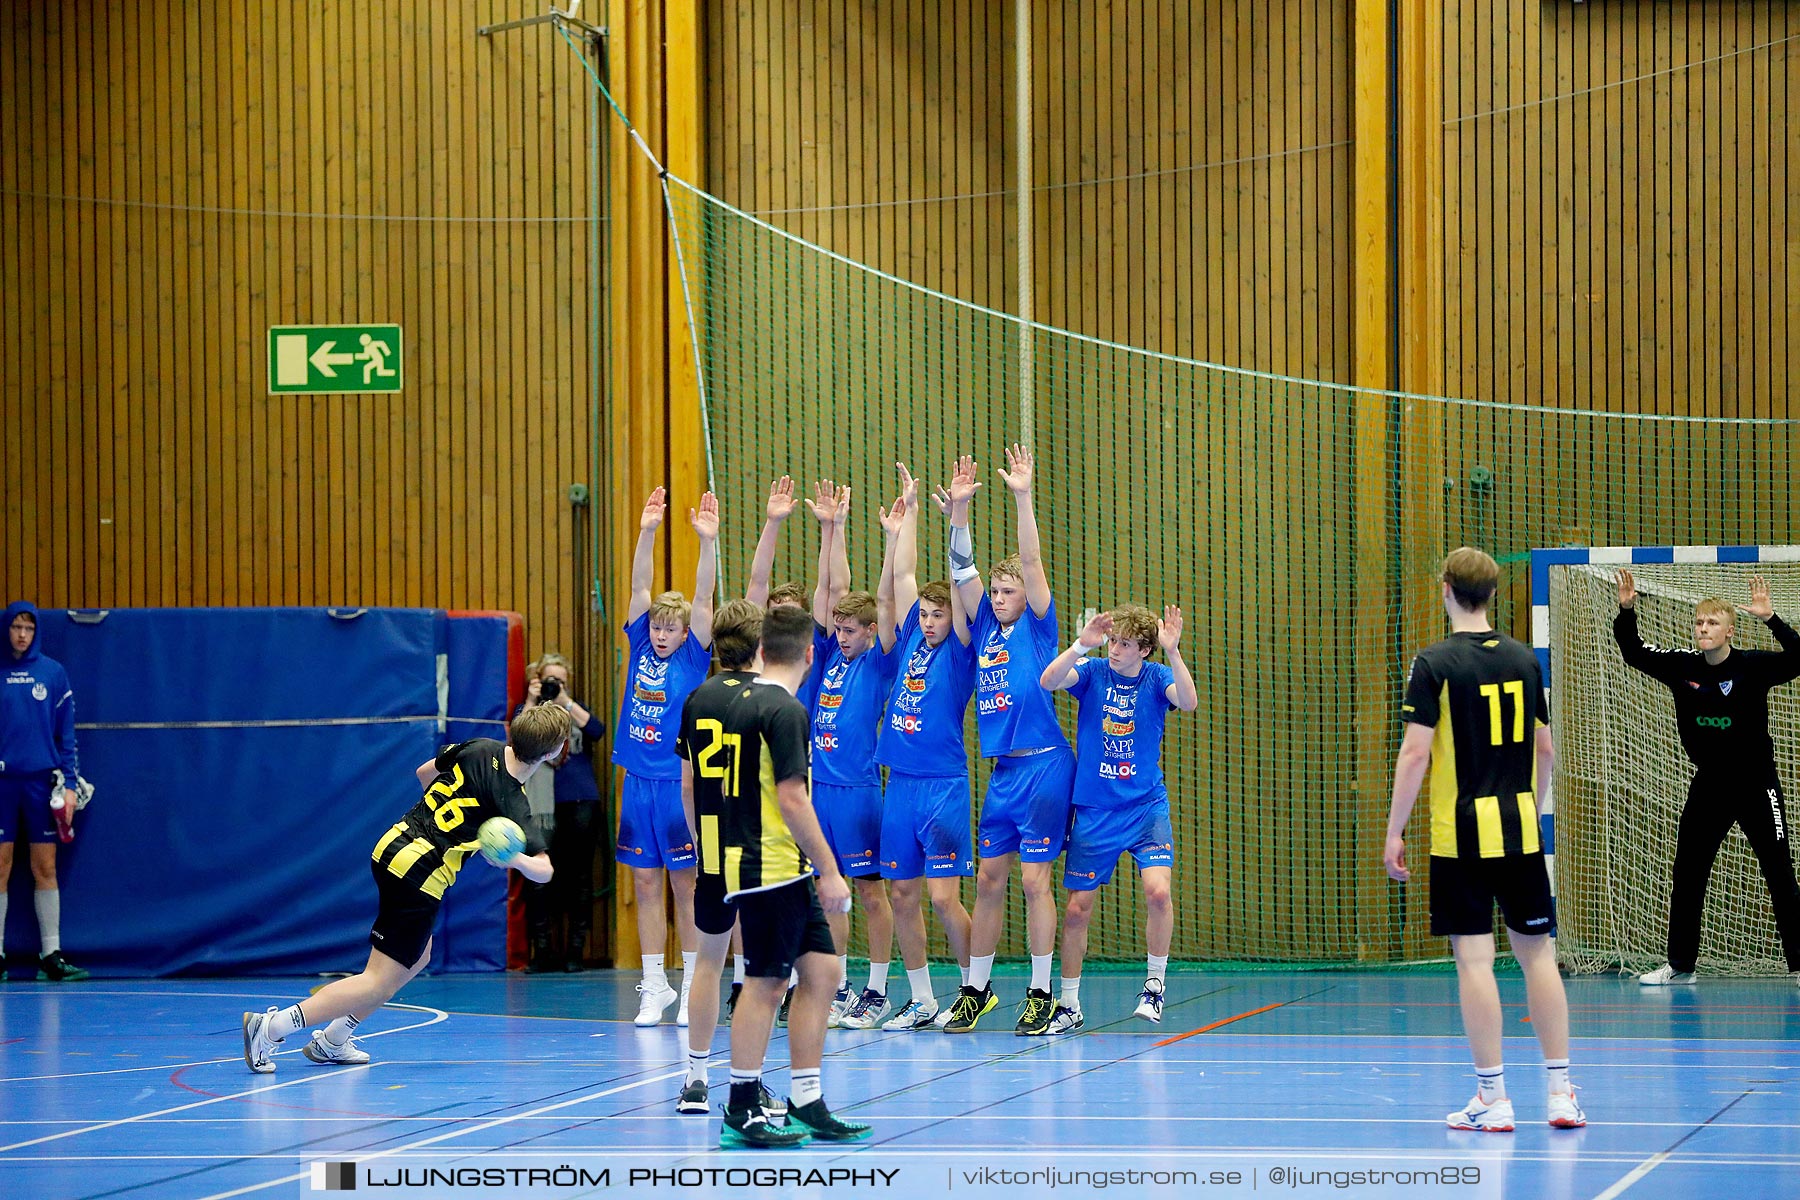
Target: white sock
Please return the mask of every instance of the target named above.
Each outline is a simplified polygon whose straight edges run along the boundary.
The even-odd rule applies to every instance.
[[[1506,1098],[1503,1063],[1489,1068],[1477,1068],[1476,1072],[1479,1082],[1478,1097],[1481,1102],[1490,1104]]]
[[[907,969],[907,975],[912,994],[912,999],[922,1004],[935,1003],[931,984],[929,966],[916,969]]]
[[[34,891],[34,903],[40,932],[41,954],[46,956],[60,950],[60,890],[53,888]]]
[[[353,1015],[345,1015],[334,1020],[322,1031],[322,1038],[333,1047],[341,1047],[349,1041],[361,1021]]]
[[[971,970],[968,963],[961,963],[960,968],[961,980],[963,987],[969,984]]]
[[[872,961],[869,965],[868,989],[885,996],[887,989],[887,981],[890,963],[885,961],[878,963]],[[0,917],[4,917],[4,912],[0,909]]]
[[[281,1041],[286,1037],[306,1027],[305,1018],[298,1003],[268,1015],[264,1031],[264,1035],[275,1041]]]
[[[1149,978],[1160,982],[1165,981],[1168,956],[1147,955],[1147,973]]]
[[[797,1106],[804,1106],[822,1098],[821,1072],[819,1067],[809,1069],[793,1069],[790,1073],[792,1091],[790,1095],[792,1103]]]
[[[797,968],[790,970],[790,975],[787,982],[787,988],[791,990],[798,985],[799,980]]]
[[[4,887],[0,887],[0,964],[4,964],[4,931],[9,899]]]
[[[707,1070],[709,1058],[709,1050],[696,1050],[689,1048],[687,1055],[687,1077],[686,1082],[690,1084],[698,1082],[703,1084],[707,1082]]]
[[[849,978],[847,966],[848,962],[847,955],[839,955],[840,973],[840,978],[838,986],[838,990],[842,991],[848,989],[849,985]]]
[[[986,988],[991,980],[992,969],[996,956],[991,954],[983,956],[971,956],[969,967],[966,973],[966,984],[978,990]]]
[[[1081,982],[1080,977],[1071,978],[1067,977],[1060,977],[1059,1003],[1064,1006],[1074,1011],[1080,1012],[1079,991]]]
[[[1030,988],[1041,991],[1048,992],[1049,988],[1052,954],[1031,955],[1031,977]]]
[[[688,952],[684,951],[682,955],[683,963],[683,977],[680,994],[684,1001],[690,993],[697,954],[697,952]]]
[[[742,985],[746,979],[746,973],[745,960],[743,954],[734,955],[733,978],[733,984]]]
[[[1545,1060],[1544,1064],[1548,1074],[1549,1090],[1551,1094],[1569,1094],[1572,1089],[1569,1077],[1569,1059]]]
[[[651,984],[659,982],[666,986],[665,955],[659,954],[642,954],[642,974],[644,983]]]

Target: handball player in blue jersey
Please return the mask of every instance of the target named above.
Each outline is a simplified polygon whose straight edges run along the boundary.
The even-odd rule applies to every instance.
[[[667,980],[663,952],[666,942],[665,871],[674,896],[678,936],[683,953],[684,972],[677,1023],[685,1027],[698,939],[694,921],[694,898],[698,861],[681,798],[681,761],[674,750],[682,711],[687,696],[705,680],[710,668],[719,509],[716,498],[708,491],[688,517],[700,541],[693,602],[673,590],[651,598],[656,532],[667,514],[666,491],[658,486],[643,507],[633,564],[625,630],[630,645],[612,762],[624,769],[616,860],[632,869],[643,974],[637,1026],[655,1026],[677,995]]]
[[[902,494],[881,519],[891,545],[879,591],[883,616],[879,635],[883,650],[896,656],[896,680],[887,703],[878,740],[877,762],[889,768],[879,847],[879,873],[889,881],[897,935],[913,999],[882,1027],[891,1030],[930,1028],[940,1016],[931,988],[922,900],[927,890],[954,954],[967,970],[971,918],[960,900],[960,879],[973,873],[969,780],[962,725],[974,684],[974,648],[960,600],[946,583],[916,584],[918,487],[904,466],[900,467]]]
[[[1013,495],[1017,511],[1019,553],[995,564],[987,589],[975,564],[968,515],[969,499],[979,487],[973,460],[960,461],[950,486],[950,570],[965,609],[973,614],[972,634],[977,656],[975,702],[982,755],[994,761],[977,833],[979,864],[971,937],[970,976],[953,1005],[945,1033],[968,1033],[998,1002],[991,986],[992,967],[1005,922],[1007,888],[1017,861],[1026,902],[1027,945],[1031,956],[1031,978],[1015,1034],[1045,1035],[1053,1016],[1050,970],[1057,920],[1052,871],[1066,840],[1076,760],[1057,718],[1053,696],[1038,683],[1044,666],[1059,654],[1057,615],[1044,564],[1032,498],[1034,463],[1028,449],[1014,444],[999,475]]]
[[[1079,998],[1080,975],[1096,891],[1110,880],[1121,855],[1129,852],[1137,863],[1146,906],[1147,978],[1134,1014],[1155,1023],[1161,1019],[1173,919],[1171,892],[1173,844],[1169,799],[1160,764],[1165,718],[1170,708],[1191,712],[1199,705],[1195,681],[1178,648],[1183,619],[1179,607],[1166,606],[1161,621],[1147,607],[1128,605],[1092,618],[1076,641],[1053,660],[1040,675],[1043,688],[1069,691],[1078,701],[1074,819],[1065,862],[1064,885],[1070,892],[1063,930],[1061,992],[1049,1032],[1072,1032],[1084,1024]],[[1085,657],[1103,643],[1109,647],[1106,660]],[[1168,663],[1149,661],[1159,643]]]

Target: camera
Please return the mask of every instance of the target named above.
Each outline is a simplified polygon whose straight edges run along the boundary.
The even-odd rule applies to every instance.
[[[563,683],[559,678],[552,676],[542,678],[540,686],[540,702],[551,702],[556,700],[561,694],[563,690]]]

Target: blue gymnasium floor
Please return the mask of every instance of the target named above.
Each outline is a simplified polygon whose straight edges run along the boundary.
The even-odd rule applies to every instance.
[[[1524,1020],[1522,980],[1503,976],[1510,1089],[1519,1111],[1514,1135],[1450,1132],[1440,1118],[1473,1090],[1451,974],[1177,972],[1160,1027],[1131,1018],[1137,977],[1090,974],[1082,990],[1088,1029],[1058,1040],[1014,1038],[1005,1005],[970,1036],[842,1031],[828,1033],[825,1084],[833,1107],[877,1126],[868,1144],[792,1152],[718,1152],[718,1118],[676,1116],[686,1031],[633,1028],[635,976],[604,971],[575,977],[457,976],[421,979],[366,1025],[370,1067],[320,1067],[303,1060],[294,1037],[272,1076],[250,1075],[241,1059],[240,1012],[303,996],[317,980],[94,981],[71,985],[7,982],[0,993],[0,1195],[8,1198],[312,1196],[312,1163],[360,1160],[364,1192],[400,1168],[575,1168],[608,1173],[606,1187],[388,1187],[393,1196],[806,1194],[1049,1196],[1048,1182],[1010,1187],[982,1171],[1056,1169],[1060,1196],[1102,1191],[1085,1171],[1196,1172],[1181,1187],[1112,1181],[1106,1194],[1610,1197],[1771,1197],[1800,1195],[1800,991],[1784,979],[1648,991],[1617,977],[1571,980],[1577,1080],[1591,1123],[1584,1131],[1553,1130],[1544,1124],[1540,1057]],[[746,1169],[899,1172],[798,1188]],[[1405,1175],[1374,1186],[1331,1172],[1425,1172],[1449,1167],[1463,1184]],[[767,1073],[777,1095],[786,1091],[786,1039],[777,1029]],[[1005,1004],[1020,998],[1022,977],[1006,972],[996,982]],[[724,1092],[723,1029],[712,1075],[715,1101]],[[682,1174],[632,1181],[632,1168]]]

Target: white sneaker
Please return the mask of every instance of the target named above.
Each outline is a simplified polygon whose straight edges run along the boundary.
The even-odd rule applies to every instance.
[[[931,1028],[939,1015],[939,1009],[934,999],[922,1002],[915,999],[908,1002],[896,1015],[885,1022],[882,1027],[885,1031],[908,1031]]]
[[[1548,1122],[1553,1128],[1582,1128],[1587,1122],[1584,1112],[1572,1091],[1567,1093],[1553,1092],[1549,1094]]]
[[[663,1013],[669,1005],[677,1000],[677,992],[664,979],[654,982],[648,982],[637,984],[637,991],[641,993],[640,1007],[633,1023],[639,1027],[651,1027],[659,1024]]]
[[[687,1028],[689,1024],[689,999],[691,987],[691,974],[684,972],[684,977],[679,996],[679,1002],[676,1023],[679,1028]]]
[[[945,1007],[938,1011],[931,1021],[932,1027],[940,1031],[948,1025],[953,1015],[953,1007]]]
[[[370,1055],[359,1047],[355,1038],[350,1038],[341,1046],[335,1046],[326,1039],[322,1030],[314,1030],[311,1039],[302,1050],[303,1055],[312,1062],[322,1064],[361,1065],[371,1062]]]
[[[1637,981],[1643,986],[1662,986],[1674,984],[1693,984],[1695,980],[1694,972],[1677,972],[1668,963],[1660,967],[1639,976]]]
[[[1072,1008],[1059,1003],[1055,1009],[1048,1030],[1049,1035],[1055,1035],[1079,1031],[1085,1024],[1084,1015],[1078,1007]]]
[[[272,1073],[275,1069],[271,1055],[280,1041],[266,1036],[265,1032],[271,1015],[279,1011],[277,1007],[271,1005],[265,1013],[244,1012],[242,1023],[245,1064],[255,1073]]]
[[[1490,1103],[1481,1102],[1478,1094],[1461,1110],[1446,1115],[1446,1123],[1448,1128],[1486,1132],[1512,1132],[1514,1128],[1514,1111],[1511,1099],[1503,1098]]]
[[[1147,978],[1139,997],[1139,1002],[1134,1011],[1134,1016],[1156,1023],[1161,1021],[1165,987],[1163,979]]]
[[[890,1011],[891,1006],[885,994],[866,988],[842,1019],[839,1027],[847,1029],[867,1030],[876,1027]]]
[[[837,990],[828,1015],[827,1028],[841,1028],[843,1019],[856,1004],[856,997],[846,982]]]

